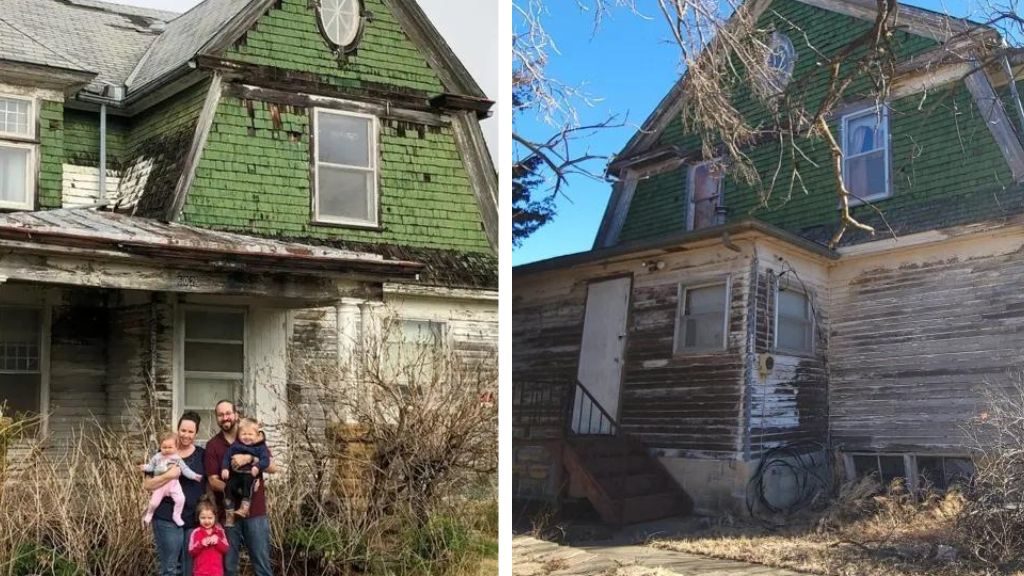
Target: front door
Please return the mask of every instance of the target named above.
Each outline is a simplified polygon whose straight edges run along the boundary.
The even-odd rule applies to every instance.
[[[628,277],[592,282],[588,287],[582,340],[579,360],[578,379],[610,416],[617,419],[626,337],[626,327],[632,279]],[[600,421],[600,412],[578,392],[574,401],[573,430],[578,433],[610,433],[610,423]]]

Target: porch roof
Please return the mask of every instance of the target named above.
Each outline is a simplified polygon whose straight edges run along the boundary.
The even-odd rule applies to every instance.
[[[205,269],[240,270],[255,272],[286,272],[316,274],[338,274],[349,273],[377,275],[392,278],[413,278],[422,270],[423,264],[407,260],[387,259],[378,254],[284,241],[206,229],[178,223],[170,223],[91,208],[71,208],[56,210],[0,214],[0,245],[10,249],[27,251],[42,250],[80,249],[96,251],[98,256],[138,256],[158,259],[169,264],[187,265]]]
[[[810,254],[830,259],[837,259],[839,255],[834,250],[755,218],[745,218],[736,222],[673,234],[669,234],[655,238],[623,243],[610,247],[590,250],[523,264],[513,267],[513,275],[524,275],[549,271],[596,263],[609,259],[630,255],[638,255],[645,252],[670,252],[689,248],[690,244],[720,238],[724,242],[728,242],[731,237],[743,233],[752,233],[767,237],[774,238]]]

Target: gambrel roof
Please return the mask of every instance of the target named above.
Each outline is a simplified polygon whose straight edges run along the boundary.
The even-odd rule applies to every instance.
[[[243,35],[274,4],[274,0],[205,0],[184,14],[126,6],[93,0],[3,0],[3,11],[0,15],[0,60],[87,72],[96,74],[85,90],[116,99],[145,92],[188,70],[190,62],[198,56],[217,54]],[[409,36],[419,47],[442,82],[446,93],[486,101],[486,96],[414,0],[384,0]],[[111,92],[107,86],[126,88],[125,94]]]

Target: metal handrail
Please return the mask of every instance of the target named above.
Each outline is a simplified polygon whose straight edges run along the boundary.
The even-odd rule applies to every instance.
[[[568,435],[617,435],[619,431],[619,424],[581,382],[577,378],[568,396],[568,403],[566,423],[566,431]],[[595,414],[597,419],[595,424],[594,418]]]

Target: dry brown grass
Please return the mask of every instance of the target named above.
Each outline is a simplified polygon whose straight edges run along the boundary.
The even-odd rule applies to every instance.
[[[869,481],[846,486],[834,504],[823,513],[795,519],[783,529],[770,529],[760,525],[742,525],[727,527],[710,527],[683,538],[653,542],[653,546],[727,559],[744,561],[828,576],[967,576],[1014,573],[1010,570],[984,565],[964,552],[962,534],[957,532],[956,521],[964,506],[964,498],[957,491],[915,499],[897,482],[878,495]],[[955,560],[940,558],[945,546],[957,549],[959,557]]]

